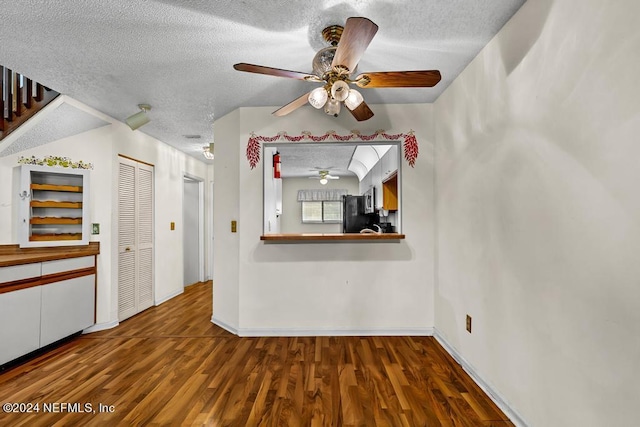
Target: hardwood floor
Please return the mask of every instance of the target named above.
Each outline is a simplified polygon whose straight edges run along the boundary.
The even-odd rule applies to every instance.
[[[114,329],[77,337],[55,349],[0,374],[0,404],[13,403],[38,404],[38,413],[0,413],[0,426],[93,425],[332,426],[509,426],[513,425],[432,337],[360,337],[238,338],[211,323],[211,282],[188,287],[184,294],[129,319]]]

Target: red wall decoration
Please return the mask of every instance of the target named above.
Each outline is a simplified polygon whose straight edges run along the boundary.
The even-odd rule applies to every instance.
[[[251,169],[254,169],[260,161],[261,143],[266,142],[286,141],[291,142],[309,141],[316,142],[345,142],[358,140],[362,141],[387,140],[397,140],[404,139],[403,145],[404,157],[410,166],[414,167],[419,152],[417,140],[413,131],[407,133],[389,134],[382,130],[380,130],[370,135],[364,135],[357,131],[353,131],[348,135],[339,135],[334,131],[330,131],[322,135],[313,135],[308,131],[303,131],[301,135],[295,136],[290,136],[285,132],[281,132],[274,136],[269,137],[257,135],[252,132],[249,139],[246,150],[246,156]]]

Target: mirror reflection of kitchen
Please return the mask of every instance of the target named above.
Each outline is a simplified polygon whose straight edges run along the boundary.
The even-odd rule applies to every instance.
[[[398,142],[385,141],[378,143],[282,143],[265,144],[263,154],[264,176],[264,234],[353,233],[401,233],[400,200],[400,147]]]

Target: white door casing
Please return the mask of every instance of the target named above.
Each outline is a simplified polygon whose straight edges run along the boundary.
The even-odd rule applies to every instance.
[[[153,305],[154,278],[153,249],[154,244],[153,233],[153,166],[120,157],[119,162],[118,203],[118,316],[121,321],[138,313]]]

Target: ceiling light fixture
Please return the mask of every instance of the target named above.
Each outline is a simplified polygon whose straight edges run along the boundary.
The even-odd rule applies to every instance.
[[[214,158],[214,143],[210,143],[208,146],[204,146],[203,149],[203,156],[208,160],[213,160]]]
[[[316,109],[324,108],[325,113],[337,117],[340,111],[342,102],[351,111],[353,111],[364,102],[362,95],[354,89],[350,89],[349,84],[361,82],[360,80],[356,81],[348,79],[348,70],[340,66],[335,66],[331,71],[323,73],[323,78],[327,82],[324,86],[316,88],[309,93],[308,102]]]
[[[150,120],[146,113],[148,111],[152,108],[149,104],[137,104],[141,111],[130,116],[125,120],[126,124],[133,130],[137,129],[149,122]]]
[[[352,111],[358,107],[358,106],[364,102],[363,96],[357,91],[353,89],[350,89],[347,97],[344,101],[345,105],[348,109]]]
[[[314,108],[319,109],[323,107],[326,103],[328,99],[328,94],[326,90],[322,87],[318,87],[309,93],[308,101]]]
[[[328,182],[327,178],[323,177],[324,178],[321,178],[319,182],[320,182],[321,185],[326,185]]]
[[[338,101],[341,102],[345,101],[349,94],[349,87],[347,83],[343,80],[336,80],[331,87],[331,96]]]
[[[341,106],[340,102],[334,98],[333,97],[328,100],[328,101],[325,105],[325,106],[324,110],[326,114],[335,116],[336,117],[339,115]]]

